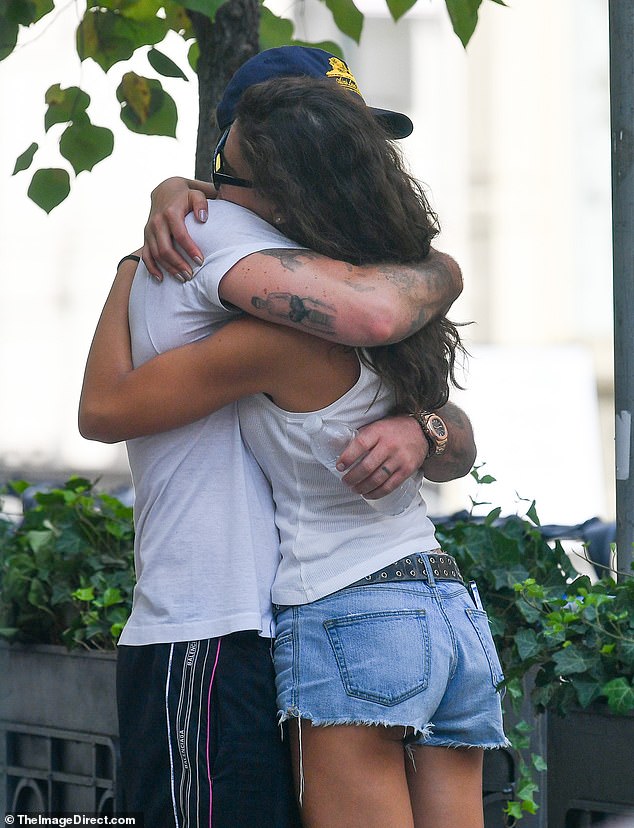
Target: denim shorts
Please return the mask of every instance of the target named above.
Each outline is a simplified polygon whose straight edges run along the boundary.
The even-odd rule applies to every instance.
[[[501,693],[495,688],[504,679],[485,612],[476,607],[467,589],[457,581],[413,581],[348,587],[310,604],[278,608],[274,655],[279,719],[302,718],[316,725],[346,724],[403,726],[405,743],[444,746],[494,748],[508,745],[502,725]]]

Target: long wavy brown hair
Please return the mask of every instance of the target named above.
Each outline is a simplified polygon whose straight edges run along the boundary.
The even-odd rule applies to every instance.
[[[251,170],[253,182],[258,191],[272,201],[284,220],[279,229],[296,242],[326,256],[356,264],[419,262],[428,255],[431,242],[439,231],[438,221],[419,183],[408,173],[399,150],[359,96],[329,80],[309,78],[280,78],[249,87],[236,109],[241,150]],[[441,407],[449,397],[449,381],[457,385],[454,373],[456,349],[463,349],[457,329],[447,318],[438,318],[401,342],[360,351],[360,358],[395,390],[395,411],[428,411]]]

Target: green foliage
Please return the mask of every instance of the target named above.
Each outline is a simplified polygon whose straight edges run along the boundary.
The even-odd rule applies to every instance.
[[[186,8],[200,13],[207,16],[213,21],[216,13],[220,7],[224,4],[225,0],[187,0],[183,4]]]
[[[177,110],[174,101],[163,89],[159,81],[140,76],[133,72],[128,72],[124,76],[120,85],[117,90],[117,98],[122,103],[121,118],[129,129],[140,134],[153,135],[167,135],[175,138],[177,122]]]
[[[343,52],[338,44],[331,41],[325,41],[310,43],[294,38],[294,24],[290,20],[277,16],[266,7],[262,5],[260,11],[260,49],[263,50],[286,45],[311,46],[324,49],[344,59]]]
[[[134,580],[132,510],[110,495],[96,493],[92,483],[74,476],[60,488],[34,494],[34,506],[25,510],[23,520],[18,525],[0,516],[0,636],[9,640],[101,649],[113,647],[129,614]],[[15,481],[4,490],[20,495],[29,486],[24,481]]]
[[[84,121],[75,121],[64,130],[60,139],[60,152],[71,164],[76,175],[85,170],[89,171],[100,161],[109,156],[112,152],[114,144],[114,135],[109,129],[92,125],[88,119]]]
[[[530,579],[516,585],[519,600],[526,601],[537,615],[535,626],[536,647],[526,661],[539,667],[536,675],[533,699],[538,710],[546,709],[564,714],[573,708],[585,708],[596,702],[606,703],[614,713],[623,713],[634,709],[634,578],[627,578],[618,582],[605,578],[592,585],[587,577],[580,577],[566,587],[565,593],[554,591]]]
[[[454,31],[461,41],[464,47],[466,47],[474,32],[478,21],[478,12],[483,0],[445,0]],[[499,5],[505,6],[507,4],[502,0],[491,0]]]
[[[148,60],[151,66],[160,74],[167,77],[179,78],[188,82],[189,80],[182,70],[167,56],[155,48],[151,48],[148,53]]]
[[[186,0],[181,4],[168,0],[87,0],[85,11],[76,31],[75,46],[80,61],[92,59],[107,73],[120,63],[127,61],[141,49],[147,49],[148,62],[159,76],[188,81],[183,69],[156,47],[171,30],[189,44],[188,63],[196,71],[199,52],[188,10],[205,15],[213,22],[218,9],[228,0]],[[69,162],[75,174],[89,170],[113,153],[115,137],[109,128],[92,125],[87,110],[91,98],[78,86],[63,90],[55,83],[46,94],[47,109],[44,126],[46,133],[56,123],[70,123],[60,139],[60,154]],[[177,106],[157,79],[140,77],[131,71],[123,74],[116,95],[122,104],[121,119],[129,129],[140,134],[176,137]],[[15,49],[20,28],[31,26],[54,10],[53,0],[0,0],[0,61],[9,56]],[[260,49],[288,44],[319,46],[343,58],[342,48],[331,42],[309,43],[295,39],[293,21],[277,16],[261,4]],[[49,213],[70,193],[71,179],[67,172],[60,169],[43,169],[35,172],[28,190],[29,197]],[[475,29],[481,0],[444,0],[454,29],[465,48]],[[358,43],[361,37],[364,17],[352,0],[323,0],[339,30]],[[39,149],[39,143],[35,141],[16,161],[13,175],[30,168]],[[415,4],[418,0],[385,0],[395,22]],[[142,85],[147,99],[143,104],[138,101]],[[131,76],[135,77],[136,91],[128,90]],[[491,0],[502,5],[504,0]]]
[[[32,163],[35,153],[39,147],[37,143],[33,142],[27,149],[27,150],[18,157],[12,174],[14,175],[18,172],[28,169]]]
[[[90,101],[90,97],[84,91],[77,87],[71,87],[63,90],[58,83],[48,89],[45,95],[45,102],[47,106],[44,123],[47,132],[53,124],[72,122],[85,116]]]
[[[436,535],[443,549],[458,560],[461,570],[476,582],[488,613],[494,638],[504,670],[506,692],[514,710],[519,713],[529,686],[534,712],[548,711],[562,715],[574,708],[585,708],[592,704],[606,704],[616,715],[634,710],[634,577],[616,583],[608,577],[592,585],[588,578],[578,576],[559,542],[548,544],[539,532],[539,519],[533,501],[524,518],[514,516],[499,520],[501,510],[493,509],[483,520],[470,517],[437,527]],[[534,772],[543,769],[542,757],[532,757],[530,764],[520,755],[518,759],[519,780],[515,789],[515,798],[508,803],[507,813],[516,820],[536,809]],[[508,735],[515,749],[527,751],[531,727],[523,719]],[[480,473],[477,467],[471,474],[480,485],[494,482],[494,478]]]
[[[396,21],[412,7],[416,4],[416,0],[386,0],[386,2],[392,18]]]
[[[364,17],[352,0],[323,0],[326,6],[332,14],[335,23],[340,31],[345,35],[351,38],[358,44],[360,40]]]
[[[34,174],[27,192],[29,197],[37,204],[48,213],[62,202],[68,195],[70,191],[70,178],[67,170],[56,168],[45,168],[37,170]]]
[[[147,3],[139,2],[136,6],[130,6],[128,10],[107,8],[105,4],[88,8],[77,30],[76,39],[77,53],[82,61],[90,57],[106,72],[118,62],[127,60],[142,46],[153,45],[163,40],[168,30],[167,20],[156,16],[160,6],[151,7]],[[139,10],[143,10],[144,14],[139,14]]]

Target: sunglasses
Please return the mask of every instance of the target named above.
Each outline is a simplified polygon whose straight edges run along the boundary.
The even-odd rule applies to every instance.
[[[212,182],[217,191],[223,184],[239,187],[253,188],[253,182],[233,176],[224,172],[225,164],[225,160],[223,152],[230,129],[229,126],[223,133],[215,149],[213,158],[212,171]]]

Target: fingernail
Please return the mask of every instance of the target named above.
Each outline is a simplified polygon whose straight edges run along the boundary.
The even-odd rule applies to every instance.
[[[206,222],[208,217],[208,215],[207,210],[203,209],[199,211],[198,216],[200,222]]]
[[[345,470],[346,466],[342,463],[338,463],[336,466],[336,468],[339,472],[343,472]]]
[[[193,259],[197,266],[201,267],[203,264],[203,260],[201,257],[197,256],[196,255]]]
[[[193,275],[185,271],[180,273],[181,276],[184,282],[187,282],[191,280],[192,276]]]
[[[174,278],[180,282],[184,284],[185,280],[182,274],[177,272],[173,274]]]

